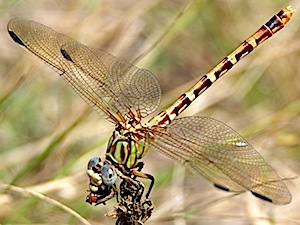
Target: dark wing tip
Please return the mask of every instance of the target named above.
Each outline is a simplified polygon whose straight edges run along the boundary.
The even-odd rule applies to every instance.
[[[214,184],[215,187],[221,190],[228,192],[229,192],[231,191],[227,188],[217,184]]]
[[[22,41],[13,31],[9,30],[8,31],[8,32],[12,39],[17,43],[23,46],[25,46],[25,45]]]
[[[254,196],[266,201],[273,203],[273,200],[267,197],[252,191],[251,192]]]
[[[7,26],[7,29],[9,34],[14,41],[19,44],[23,46],[25,46],[24,42],[20,39],[18,35],[13,31],[14,23],[19,20],[19,18],[15,18],[11,20],[10,20]]]
[[[66,50],[62,49],[61,48],[61,52],[64,58],[74,63],[74,62],[70,56],[67,52]]]

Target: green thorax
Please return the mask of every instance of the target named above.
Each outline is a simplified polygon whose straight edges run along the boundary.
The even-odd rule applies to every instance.
[[[129,169],[135,166],[139,159],[140,159],[146,154],[149,149],[149,145],[150,139],[145,131],[140,130],[140,131],[135,130],[131,132],[127,132],[124,134],[120,134],[124,132],[116,130],[110,138],[108,144],[106,155],[106,158],[113,162],[124,166]]]

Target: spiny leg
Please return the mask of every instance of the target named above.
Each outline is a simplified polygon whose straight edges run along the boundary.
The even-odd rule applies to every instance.
[[[149,188],[145,196],[148,199],[154,185],[155,179],[151,174],[144,173],[139,171],[132,171],[132,173],[133,175],[141,178],[148,179],[151,181]]]

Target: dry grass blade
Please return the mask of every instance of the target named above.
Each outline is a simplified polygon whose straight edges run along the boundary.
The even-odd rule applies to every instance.
[[[12,185],[2,184],[0,184],[0,186],[2,189],[6,189],[11,192],[17,192],[26,195],[30,195],[48,203],[57,207],[63,210],[69,214],[73,216],[79,221],[83,224],[87,225],[91,225],[91,223],[90,223],[77,212],[74,210],[58,201],[48,197],[40,193],[29,189],[16,186]]]
[[[171,23],[157,39],[157,41],[153,42],[153,44],[140,55],[134,59],[132,63],[135,64],[136,64],[150,53],[155,48],[162,42],[166,35],[168,35],[172,29],[178,22],[178,21],[184,14],[188,9],[192,3],[192,1],[188,1],[185,6],[182,7],[182,8],[176,17]]]

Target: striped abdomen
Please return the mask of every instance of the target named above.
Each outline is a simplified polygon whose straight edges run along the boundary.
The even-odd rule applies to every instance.
[[[273,16],[270,20],[239,46],[230,54],[226,57],[210,71],[206,74],[192,87],[182,95],[180,96],[178,100],[167,109],[159,114],[159,115],[150,120],[150,125],[154,125],[169,124],[173,120],[183,111],[201,94],[209,87],[218,79],[228,71],[238,62],[260,44],[269,38],[274,34],[284,27],[284,26],[290,19],[295,10],[290,7],[286,8],[281,10],[277,15]]]

